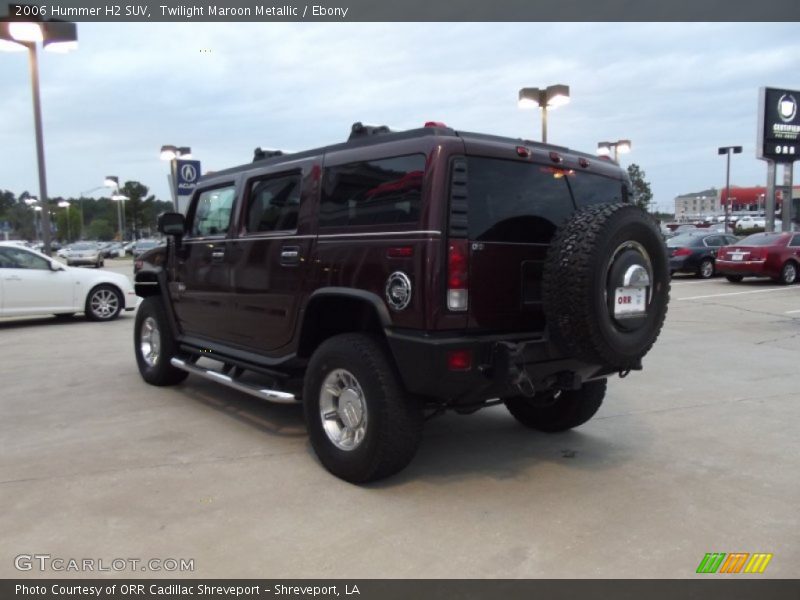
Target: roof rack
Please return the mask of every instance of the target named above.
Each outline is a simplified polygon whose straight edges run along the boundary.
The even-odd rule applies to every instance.
[[[274,150],[262,149],[260,146],[254,149],[253,162],[257,162],[261,160],[278,156],[283,156],[284,152],[280,150]]]
[[[348,138],[348,141],[359,138],[388,133],[392,133],[388,126],[382,125],[378,126],[372,125],[365,125],[360,122],[354,122],[351,128],[351,132]]]

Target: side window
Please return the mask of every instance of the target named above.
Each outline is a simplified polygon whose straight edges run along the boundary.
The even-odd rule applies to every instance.
[[[326,168],[325,172],[319,220],[321,227],[410,223],[419,221],[425,162],[425,156],[420,154],[349,164]]]
[[[288,174],[252,181],[249,185],[249,191],[245,217],[245,228],[247,233],[253,233],[279,231],[296,231],[300,201],[301,179],[299,174]]]
[[[49,270],[50,266],[47,260],[27,251],[21,249],[5,247],[7,248],[0,248],[0,268],[12,268],[42,270]]]
[[[712,236],[705,239],[705,245],[708,247],[721,247],[724,243],[724,239],[719,236]]]
[[[576,208],[582,208],[598,204],[628,202],[629,198],[628,189],[623,181],[595,174],[570,170],[563,170],[575,201]]]
[[[794,235],[790,242],[789,246],[792,247],[800,247],[800,235]]]
[[[469,239],[486,242],[549,243],[556,230],[573,212],[574,208],[563,170],[548,166],[501,159],[467,156],[468,187],[468,223]]]
[[[235,197],[235,186],[228,186],[215,188],[201,192],[195,206],[190,229],[190,236],[195,237],[221,236],[226,234],[230,223],[233,204]]]

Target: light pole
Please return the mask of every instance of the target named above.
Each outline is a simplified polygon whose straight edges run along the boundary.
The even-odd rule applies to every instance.
[[[118,228],[120,236],[120,241],[124,241],[125,237],[124,212],[124,201],[128,199],[127,196],[122,195],[119,191],[119,178],[116,176],[106,176],[104,180],[104,187],[110,188],[114,190],[114,192],[111,197],[112,200],[117,202],[118,222]]]
[[[50,223],[47,205],[46,169],[45,162],[39,83],[37,48],[36,43],[41,41],[45,50],[62,53],[77,49],[77,32],[75,23],[56,21],[36,22],[6,21],[0,23],[0,50],[17,51],[28,50],[32,91],[36,145],[41,207],[42,235],[45,255],[50,255]]]
[[[544,89],[536,88],[521,88],[519,91],[519,97],[518,104],[520,108],[541,108],[542,138],[543,143],[547,143],[547,114],[548,108],[553,109],[566,104],[570,102],[570,91],[569,86],[561,84],[555,84]]]
[[[619,154],[625,154],[631,152],[632,145],[630,140],[619,140],[615,142],[599,142],[597,146],[597,154],[600,156],[610,156],[613,149],[613,160],[618,163],[619,161]]]
[[[729,209],[731,204],[730,193],[730,160],[731,152],[735,154],[742,153],[742,146],[727,146],[723,147],[718,147],[718,155],[726,155],[726,191],[725,214],[725,232],[728,233],[729,221]]]
[[[57,206],[61,208],[67,208],[66,214],[67,226],[68,230],[67,243],[71,243],[71,235],[70,212],[70,202],[65,200],[59,202]]]
[[[169,185],[175,210],[179,211],[177,192],[175,188],[175,183],[177,176],[177,159],[190,159],[192,156],[190,147],[184,147],[172,145],[162,145],[160,152],[160,159],[164,161],[168,161],[170,165]]]

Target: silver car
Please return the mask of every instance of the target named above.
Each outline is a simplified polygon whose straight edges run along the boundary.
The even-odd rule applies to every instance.
[[[85,242],[73,244],[68,248],[64,255],[68,266],[91,265],[97,268],[104,266],[104,259],[100,247],[94,243]]]

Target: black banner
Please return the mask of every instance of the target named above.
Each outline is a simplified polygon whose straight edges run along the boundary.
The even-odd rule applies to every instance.
[[[559,21],[610,22],[662,21],[785,22],[800,20],[800,3],[796,0],[679,0],[508,0],[450,0],[435,2],[428,0],[404,0],[400,2],[380,2],[373,0],[319,0],[315,2],[288,0],[273,3],[256,0],[188,0],[184,2],[169,0],[132,0],[128,2],[93,0],[59,1],[61,0],[1,4],[0,16],[19,19],[46,19],[53,18],[79,22],[238,21],[268,22],[273,21],[322,21],[389,22],[393,21],[464,22],[554,22]]]
[[[257,580],[218,580],[82,580],[78,579],[0,580],[0,597],[5,600],[32,599],[84,600],[88,598],[103,600],[131,599],[152,600],[206,598],[215,600],[281,598],[299,599],[404,600],[448,599],[556,600],[667,600],[691,599],[696,600],[796,600],[800,595],[800,580],[768,580],[717,578],[713,576],[707,579],[685,580]]]

